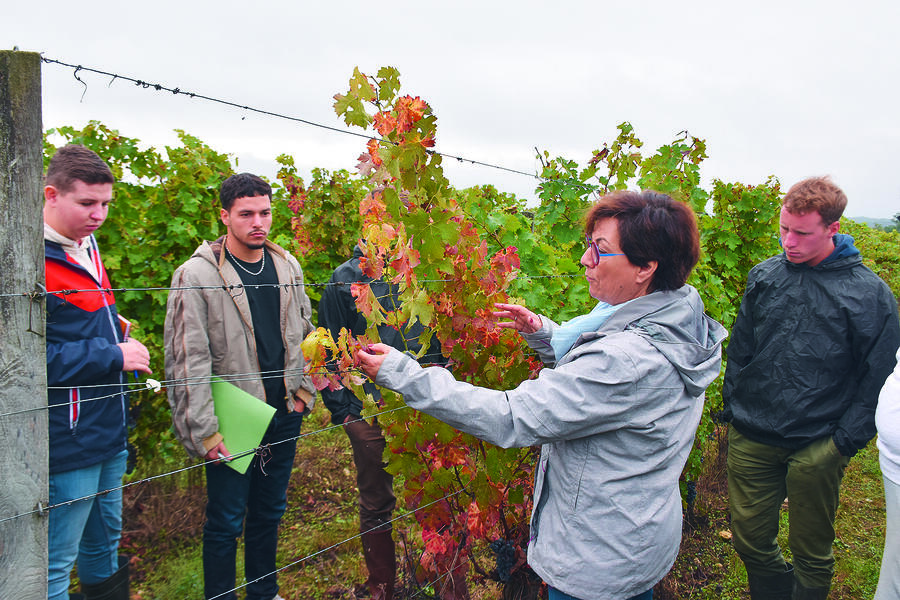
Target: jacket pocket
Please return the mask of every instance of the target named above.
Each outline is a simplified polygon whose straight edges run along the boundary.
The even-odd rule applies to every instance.
[[[568,509],[570,515],[577,515],[579,508],[579,499],[588,498],[592,497],[592,490],[588,489],[590,483],[585,479],[588,459],[592,438],[584,438],[566,442],[565,462],[563,487]]]

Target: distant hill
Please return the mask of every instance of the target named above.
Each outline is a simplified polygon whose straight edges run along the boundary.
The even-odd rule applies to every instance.
[[[846,217],[855,222],[865,224],[869,226],[874,226],[876,225],[886,227],[895,225],[896,223],[893,219],[887,218],[854,217]]]

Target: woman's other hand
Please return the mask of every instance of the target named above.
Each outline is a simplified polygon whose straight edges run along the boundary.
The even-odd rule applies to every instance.
[[[508,321],[498,322],[498,327],[514,329],[522,333],[533,333],[537,331],[541,328],[542,324],[541,318],[537,315],[523,306],[515,304],[511,304],[495,303],[494,306],[500,310],[493,313],[493,317],[501,319],[509,319]]]
[[[373,381],[375,380],[382,364],[387,356],[393,349],[392,347],[382,343],[368,345],[365,349],[358,350],[355,356],[357,363],[362,371]]]

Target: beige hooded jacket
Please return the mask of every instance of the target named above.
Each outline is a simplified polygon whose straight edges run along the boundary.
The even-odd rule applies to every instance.
[[[164,334],[166,379],[171,382],[166,388],[176,434],[190,455],[202,457],[222,440],[214,410],[209,382],[210,375],[251,375],[233,379],[232,383],[265,402],[249,303],[241,287],[231,289],[222,286],[241,286],[241,279],[222,251],[224,237],[212,242],[204,242],[174,274],[168,299]],[[311,321],[311,305],[305,290],[302,270],[296,259],[275,243],[266,242],[281,284],[292,284],[281,287],[280,316],[285,352],[286,409],[309,411],[314,403],[315,387],[303,371],[305,364],[300,344],[313,327]]]

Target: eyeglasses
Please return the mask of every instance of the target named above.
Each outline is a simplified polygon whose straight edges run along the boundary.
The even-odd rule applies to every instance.
[[[591,251],[591,256],[593,260],[594,264],[598,264],[601,257],[620,256],[624,256],[624,253],[602,253],[596,243],[591,239],[589,235],[586,235],[586,243],[588,247]]]

